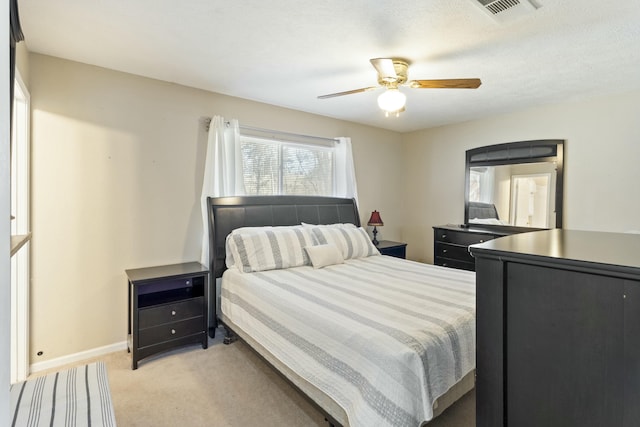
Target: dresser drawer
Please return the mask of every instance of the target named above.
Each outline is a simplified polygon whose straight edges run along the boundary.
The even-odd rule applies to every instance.
[[[438,242],[452,243],[467,246],[472,244],[481,243],[494,239],[495,235],[479,233],[472,232],[456,231],[445,229],[435,229],[435,240]]]
[[[178,338],[199,333],[206,334],[206,331],[204,325],[204,316],[200,316],[176,322],[168,323],[162,325],[140,330],[139,333],[138,346],[141,348],[147,346],[156,344]]]
[[[471,255],[468,250],[468,246],[464,246],[439,242],[435,242],[435,251],[434,256],[439,257],[447,258],[451,258],[462,261],[473,263],[475,262],[474,258]]]
[[[459,269],[462,269],[471,271],[475,271],[475,262],[469,262],[452,259],[441,257],[436,256],[434,259],[434,264],[440,266]]]

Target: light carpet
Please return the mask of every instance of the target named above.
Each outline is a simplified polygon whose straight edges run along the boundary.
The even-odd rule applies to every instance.
[[[241,427],[248,426],[327,427],[328,425],[319,411],[283,379],[243,342],[239,341],[226,346],[221,342],[225,331],[218,329],[215,339],[210,340],[208,349],[204,350],[198,345],[188,346],[178,350],[167,352],[142,360],[135,371],[131,370],[131,356],[125,351],[82,362],[87,363],[93,360],[102,360],[106,363],[116,420],[118,427],[141,426],[168,427],[178,426],[185,427],[190,426]],[[475,392],[471,391],[436,419],[429,423],[427,427],[475,427]]]

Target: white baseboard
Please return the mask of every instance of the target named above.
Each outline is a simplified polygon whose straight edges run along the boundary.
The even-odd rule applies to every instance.
[[[30,373],[35,373],[79,362],[84,360],[127,349],[127,340],[121,342],[88,350],[81,352],[45,361],[34,363],[30,365]]]

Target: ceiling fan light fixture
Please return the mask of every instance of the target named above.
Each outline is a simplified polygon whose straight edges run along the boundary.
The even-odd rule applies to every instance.
[[[406,101],[406,95],[401,92],[396,88],[389,88],[378,97],[378,103],[379,107],[387,113],[395,113],[399,111],[404,108]]]
[[[400,113],[405,112],[406,96],[397,89],[401,86],[409,87],[412,89],[476,89],[482,84],[481,80],[477,78],[451,79],[408,80],[407,74],[409,63],[407,60],[396,58],[375,58],[370,60],[378,75],[377,78],[378,86],[367,87],[318,96],[318,99],[324,99],[360,93],[376,89],[383,86],[386,90],[377,98],[378,106],[385,112],[385,116],[394,115],[398,117]],[[511,2],[516,2],[521,0],[473,0],[471,1],[488,2],[500,1]]]

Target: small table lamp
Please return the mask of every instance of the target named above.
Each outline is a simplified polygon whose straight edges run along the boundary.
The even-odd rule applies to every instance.
[[[368,222],[368,226],[372,226],[374,227],[373,232],[373,238],[372,243],[377,246],[379,242],[378,242],[376,237],[377,233],[377,229],[376,226],[382,226],[384,225],[379,213],[376,209],[372,213],[370,218]]]

